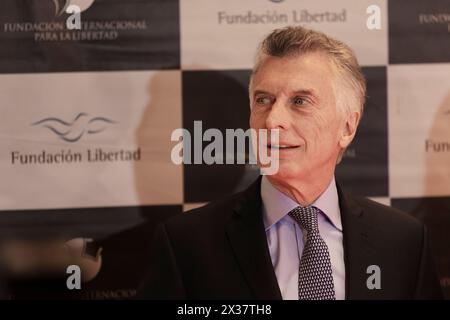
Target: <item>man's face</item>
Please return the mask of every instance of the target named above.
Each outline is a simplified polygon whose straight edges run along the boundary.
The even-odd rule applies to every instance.
[[[329,60],[324,53],[314,52],[295,56],[282,58],[274,57],[267,57],[261,64],[258,71],[253,77],[250,92],[251,109],[250,126],[254,129],[279,129],[279,147],[269,143],[268,155],[273,148],[279,148],[279,169],[277,173],[269,178],[281,181],[286,181],[319,175],[329,175],[334,169],[340,149],[339,141],[341,137],[344,122],[342,114],[337,109],[333,86],[333,75]]]

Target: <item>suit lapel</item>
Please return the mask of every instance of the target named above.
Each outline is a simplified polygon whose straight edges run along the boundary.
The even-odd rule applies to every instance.
[[[281,294],[271,260],[266,238],[261,211],[261,204],[260,187],[261,177],[246,190],[234,208],[234,212],[230,222],[227,227],[227,232],[228,238],[238,263],[250,288],[257,299],[282,299]]]
[[[376,262],[379,254],[376,249],[375,245],[373,241],[376,236],[376,231],[373,226],[369,223],[369,217],[357,203],[347,194],[343,193],[338,184],[339,201],[343,228],[343,240],[344,256],[346,279],[346,299],[371,299],[376,298],[377,293],[367,288],[367,278],[371,275],[366,272],[368,266],[372,265],[375,257]]]
[[[249,286],[257,299],[282,299],[281,294],[271,260],[262,218],[260,189],[261,177],[248,188],[237,202],[230,222],[227,227],[227,235],[237,261]],[[366,283],[369,276],[366,272],[368,266],[381,259],[380,254],[376,248],[374,240],[377,236],[377,229],[370,223],[368,215],[364,213],[362,207],[355,202],[352,197],[342,191],[339,185],[337,185],[343,230],[343,242],[346,279],[346,299],[367,299],[380,298],[377,293],[368,289]]]

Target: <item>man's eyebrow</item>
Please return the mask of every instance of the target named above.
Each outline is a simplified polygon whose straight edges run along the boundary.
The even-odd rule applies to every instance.
[[[314,89],[301,89],[293,91],[293,94],[297,94],[310,95],[316,97],[318,97],[317,96]],[[268,94],[272,95],[273,94],[268,91],[259,89],[257,90],[255,90],[253,94],[255,95],[260,94]]]
[[[257,95],[262,94],[273,95],[269,92],[264,90],[255,90],[253,94],[254,96]]]
[[[311,97],[311,100],[312,98],[313,102],[317,102],[319,99],[314,89],[298,89],[300,90],[296,90],[291,94],[296,95],[301,95]],[[265,90],[258,89],[253,92],[253,97],[257,96],[258,95],[269,95],[273,96],[275,95]]]
[[[307,95],[314,96],[312,97],[317,98],[317,94],[316,94],[315,90],[311,89],[302,89],[294,91],[294,94],[298,94]]]

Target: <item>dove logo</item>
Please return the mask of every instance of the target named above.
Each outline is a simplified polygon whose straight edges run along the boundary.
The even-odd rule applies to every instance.
[[[93,4],[95,0],[52,0],[54,4],[55,10],[55,16],[59,16],[66,12],[67,8],[72,5],[77,7],[79,8],[79,12],[82,12],[86,10]]]
[[[89,8],[93,4],[94,0],[53,0],[55,8],[55,17],[60,16],[64,13],[71,14],[66,21],[66,25],[69,30],[81,30],[81,13]]]
[[[86,113],[79,113],[71,122],[67,122],[58,118],[53,117],[45,118],[36,122],[32,123],[32,126],[40,126],[49,130],[62,140],[73,143],[78,141],[85,135],[97,134],[106,130],[109,125],[117,122],[104,117],[91,117]]]

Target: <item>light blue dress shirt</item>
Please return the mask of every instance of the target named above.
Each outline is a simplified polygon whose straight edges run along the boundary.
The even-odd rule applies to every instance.
[[[275,188],[269,181],[266,176],[262,176],[261,190],[263,217],[267,240],[271,258],[283,300],[298,300],[298,273],[299,263],[306,239],[306,234],[294,220],[287,214],[299,204]],[[345,300],[345,266],[344,262],[342,224],[337,190],[334,176],[328,187],[312,205],[320,209],[325,214],[319,214],[318,219],[319,232],[327,245],[330,255],[334,286],[337,300]]]

